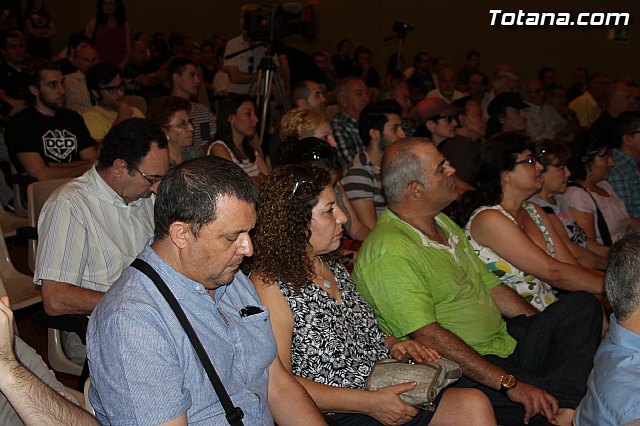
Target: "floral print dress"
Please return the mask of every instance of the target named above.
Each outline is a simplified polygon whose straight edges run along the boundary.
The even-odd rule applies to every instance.
[[[337,301],[323,289],[310,281],[302,290],[295,291],[290,285],[278,281],[278,286],[288,302],[294,316],[294,325],[291,352],[293,374],[313,380],[320,383],[339,387],[362,389],[374,363],[381,359],[391,357],[384,344],[384,338],[372,309],[357,290],[345,267],[339,263],[329,262],[342,298],[342,304]]]
[[[479,212],[490,209],[497,210],[511,220],[514,224],[519,225],[512,215],[499,205],[493,206],[483,206],[474,211],[464,230],[465,234],[470,242],[476,253],[494,274],[505,284],[512,288],[526,300],[538,309],[543,310],[558,299],[551,286],[532,275],[519,269],[498,255],[490,248],[481,245],[472,238],[470,231],[471,223]],[[546,251],[549,256],[555,257],[555,248],[553,242],[536,209],[531,203],[525,202],[523,207],[543,234],[546,242]]]

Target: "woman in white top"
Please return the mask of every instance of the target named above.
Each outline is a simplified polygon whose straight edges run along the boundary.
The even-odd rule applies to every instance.
[[[240,166],[257,184],[261,184],[265,177],[271,172],[262,155],[250,142],[255,137],[258,120],[255,110],[255,106],[251,97],[247,95],[232,95],[222,103],[217,119],[217,129],[214,139],[217,139],[209,146],[208,155],[215,155],[232,161]]]
[[[571,212],[580,226],[584,229],[589,241],[608,246],[619,239],[628,229],[640,226],[640,221],[628,214],[623,202],[616,194],[607,180],[614,163],[612,156],[612,148],[608,145],[607,140],[591,132],[586,132],[576,137],[572,144],[572,156],[570,167],[575,185],[568,188],[565,197]]]
[[[541,189],[541,175],[543,168],[533,153],[533,146],[528,138],[514,133],[505,133],[486,142],[482,149],[477,179],[477,190],[468,192],[463,195],[456,219],[463,227],[466,223],[465,232],[476,252],[492,272],[540,310],[554,302],[556,290],[573,291],[583,290],[599,296],[604,293],[603,274],[580,266],[555,229],[542,209],[525,201]]]
[[[563,195],[566,191],[569,178],[571,174],[568,168],[567,163],[571,155],[568,146],[563,142],[551,140],[543,140],[536,143],[536,153],[540,162],[544,167],[542,174],[542,190],[528,200],[540,206],[546,212],[553,227],[582,266],[602,270],[606,270],[607,262],[608,248],[587,239],[586,233],[576,222]]]

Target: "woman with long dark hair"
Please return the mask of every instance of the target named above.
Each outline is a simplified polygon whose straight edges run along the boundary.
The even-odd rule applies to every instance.
[[[132,47],[132,34],[130,26],[126,18],[125,7],[122,0],[98,0],[96,4],[96,16],[89,21],[85,30],[85,34],[92,42],[99,55],[100,62],[111,64],[123,71],[128,63],[130,58]]]
[[[27,4],[27,8],[24,15],[24,32],[27,39],[27,51],[32,57],[44,59],[50,59],[52,55],[52,39],[56,34],[56,28],[53,19],[46,9],[44,0],[28,0]]]
[[[587,291],[595,295],[601,295],[604,291],[603,274],[580,266],[541,208],[526,201],[540,190],[542,167],[535,155],[533,145],[527,137],[512,133],[507,133],[486,142],[483,146],[480,159],[477,190],[465,193],[457,211],[456,220],[462,226],[475,251],[493,273],[537,308],[542,310],[555,301],[557,291]]]
[[[217,120],[217,129],[214,137],[215,141],[209,146],[208,155],[215,155],[232,161],[239,165],[259,185],[271,171],[260,153],[252,143],[255,136],[258,120],[253,99],[247,95],[232,95],[221,104]]]

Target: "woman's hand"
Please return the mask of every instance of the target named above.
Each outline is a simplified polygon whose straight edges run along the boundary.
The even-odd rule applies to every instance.
[[[399,394],[413,390],[417,386],[416,382],[410,382],[384,387],[370,393],[369,401],[370,405],[367,413],[385,425],[401,425],[409,422],[412,418],[418,414],[418,409],[407,404],[399,398]]]
[[[402,360],[407,354],[417,363],[429,362],[432,363],[438,362],[441,357],[438,352],[433,349],[429,348],[414,340],[398,340],[392,344],[389,350],[392,357],[398,360]]]

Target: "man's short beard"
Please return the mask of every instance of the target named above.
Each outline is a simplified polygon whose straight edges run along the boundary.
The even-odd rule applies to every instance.
[[[50,102],[43,96],[42,92],[40,92],[38,96],[39,101],[45,106],[53,110],[58,110],[64,108],[64,105],[61,106],[56,103]]]

